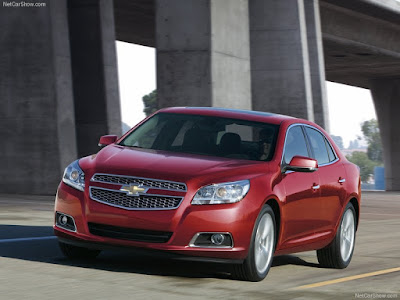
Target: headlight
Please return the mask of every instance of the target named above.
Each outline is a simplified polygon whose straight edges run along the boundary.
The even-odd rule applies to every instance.
[[[79,166],[78,161],[79,160],[76,160],[67,167],[64,172],[62,180],[64,183],[72,187],[81,191],[84,191],[85,184],[84,183],[84,173]]]
[[[250,186],[249,180],[241,180],[243,181],[231,182],[210,185],[200,188],[197,192],[192,201],[192,204],[198,205],[207,204],[216,204],[235,203],[243,199],[249,190]]]

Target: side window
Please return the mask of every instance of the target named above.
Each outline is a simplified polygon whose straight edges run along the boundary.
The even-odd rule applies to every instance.
[[[329,163],[330,161],[327,148],[326,146],[325,137],[318,131],[309,127],[305,127],[311,146],[312,149],[314,153],[315,158],[318,162],[319,165]]]
[[[284,155],[284,162],[285,164],[289,164],[292,158],[297,155],[302,156],[309,157],[305,138],[303,132],[303,131],[300,126],[293,126],[295,127],[291,127],[287,133],[286,138],[285,150]]]

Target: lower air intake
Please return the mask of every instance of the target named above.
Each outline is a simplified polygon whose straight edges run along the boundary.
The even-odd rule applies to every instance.
[[[168,242],[172,235],[172,232],[155,231],[129,228],[125,227],[120,227],[102,224],[94,223],[88,223],[89,230],[91,234],[99,236],[112,238],[126,240],[136,241],[143,242],[164,243]]]

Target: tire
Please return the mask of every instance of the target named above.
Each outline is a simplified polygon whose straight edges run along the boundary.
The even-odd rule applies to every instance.
[[[75,246],[61,242],[59,242],[59,246],[61,250],[64,255],[65,256],[72,259],[93,259],[97,257],[100,254],[101,250],[96,250],[80,247]]]
[[[274,212],[269,205],[265,205],[262,209],[258,216],[253,229],[248,255],[242,264],[233,265],[232,276],[236,279],[255,282],[263,280],[267,275],[271,266],[276,243],[276,225]]]
[[[345,209],[341,219],[340,226],[339,226],[334,239],[331,244],[324,248],[317,251],[317,257],[319,262],[321,266],[325,267],[330,268],[342,269],[347,267],[351,261],[354,250],[356,231],[356,215],[355,210],[352,204],[348,203]]]

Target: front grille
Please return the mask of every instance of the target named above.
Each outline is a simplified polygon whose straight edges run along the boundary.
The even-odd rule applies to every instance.
[[[180,191],[187,191],[186,184],[177,182],[152,179],[135,177],[129,176],[118,175],[100,174],[96,174],[92,177],[92,181],[108,183],[125,185],[130,184],[138,184],[136,185],[157,189],[173,190]]]
[[[148,195],[130,196],[123,192],[94,187],[90,187],[90,195],[92,199],[106,204],[126,209],[137,210],[153,210],[174,209],[178,207],[184,197],[166,196],[152,195]]]
[[[172,235],[172,232],[167,232],[146,230],[121,227],[95,223],[88,223],[89,230],[91,234],[104,237],[127,240],[144,242],[165,243],[169,240]]]

